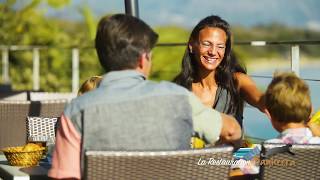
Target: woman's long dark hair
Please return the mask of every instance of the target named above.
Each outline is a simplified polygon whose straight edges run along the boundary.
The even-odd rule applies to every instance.
[[[231,44],[231,33],[229,25],[226,21],[217,16],[212,15],[205,18],[200,21],[195,27],[192,31],[188,44],[189,44],[198,40],[199,32],[203,29],[207,27],[215,27],[224,30],[227,36],[225,55],[219,66],[217,68],[215,72],[215,79],[218,85],[223,88],[226,89],[231,98],[230,103],[231,103],[227,110],[224,111],[229,114],[237,114],[242,113],[243,109],[243,100],[240,96],[238,89],[238,83],[234,76],[235,73],[238,72],[246,73],[246,71],[239,63],[232,51]],[[187,47],[182,60],[182,65],[181,72],[175,77],[173,81],[178,84],[191,90],[192,86],[192,82],[196,79],[198,66],[197,62],[194,56]]]

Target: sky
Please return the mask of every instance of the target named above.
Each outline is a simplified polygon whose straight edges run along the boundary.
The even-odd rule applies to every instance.
[[[194,26],[203,18],[209,15],[218,15],[229,22],[232,25],[252,26],[276,22],[290,26],[306,28],[320,31],[320,0],[138,0],[140,18],[142,19],[152,26],[169,25],[176,25],[190,28]],[[115,13],[125,13],[124,0],[71,0],[71,3],[67,6],[61,9],[49,10],[47,14],[70,19],[81,19],[81,15],[76,8],[84,4],[88,4],[91,8],[95,16],[98,18],[106,14]]]

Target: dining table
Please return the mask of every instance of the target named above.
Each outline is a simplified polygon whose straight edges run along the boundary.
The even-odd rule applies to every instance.
[[[0,153],[0,180],[5,180],[9,179],[16,180],[43,180],[50,179],[47,175],[49,170],[51,166],[49,162],[45,159],[41,160],[37,166],[28,167],[14,166],[9,165],[9,164],[5,156],[5,155]]]

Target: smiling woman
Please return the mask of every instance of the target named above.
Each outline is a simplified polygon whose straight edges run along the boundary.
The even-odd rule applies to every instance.
[[[212,27],[208,27],[203,29],[199,32],[199,37],[198,41],[196,40],[190,44],[189,45],[190,51],[195,53],[195,59],[197,59],[197,63],[199,64],[199,73],[203,74],[204,73],[213,73],[224,57],[225,53],[227,36],[225,32],[221,29]]]
[[[238,121],[242,127],[243,106],[245,101],[264,112],[265,110],[264,104],[262,100],[262,94],[257,88],[252,79],[246,75],[246,71],[239,64],[231,49],[231,33],[229,24],[218,16],[208,16],[199,22],[195,27],[192,32],[188,42],[188,46],[183,57],[181,71],[174,80],[176,83],[185,87],[196,94],[206,106],[212,107],[220,112],[233,115]]]

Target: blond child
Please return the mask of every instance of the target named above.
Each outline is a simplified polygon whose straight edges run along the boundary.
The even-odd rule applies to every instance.
[[[266,106],[272,125],[280,134],[277,138],[264,141],[270,143],[300,144],[320,144],[320,137],[314,137],[312,132],[307,125],[311,115],[312,107],[309,88],[307,84],[301,79],[297,77],[294,73],[290,72],[285,72],[281,73],[277,73],[269,85],[265,93],[264,98]],[[259,167],[256,163],[251,163],[239,167],[242,174],[255,174],[259,173]],[[255,154],[258,155],[259,151]]]
[[[320,138],[313,136],[312,132],[307,125],[311,115],[312,107],[309,88],[307,84],[301,79],[297,77],[294,73],[290,72],[276,74],[272,81],[268,87],[265,95],[265,99],[266,107],[270,115],[270,117],[273,127],[281,134],[275,139],[267,140],[267,142],[277,143],[296,144],[294,143],[301,144],[320,143]]]
[[[84,82],[81,86],[78,91],[78,96],[79,96],[98,87],[102,79],[102,76],[93,76],[91,77]]]

